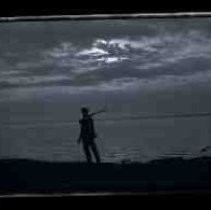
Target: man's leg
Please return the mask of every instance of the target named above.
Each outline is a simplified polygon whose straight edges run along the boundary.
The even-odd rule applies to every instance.
[[[97,163],[100,163],[101,162],[99,152],[97,146],[95,142],[93,142],[92,144],[91,142],[91,147],[94,155]]]
[[[87,143],[83,143],[83,146],[84,152],[86,156],[87,162],[90,163],[92,162],[92,159],[91,154],[89,149],[89,145]]]

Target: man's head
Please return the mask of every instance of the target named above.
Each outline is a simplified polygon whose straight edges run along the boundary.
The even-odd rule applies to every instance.
[[[88,116],[89,110],[87,107],[82,107],[81,110],[82,115],[84,116]]]

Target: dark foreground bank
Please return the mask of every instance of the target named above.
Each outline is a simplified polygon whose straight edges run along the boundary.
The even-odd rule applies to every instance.
[[[60,193],[83,192],[132,192],[148,192],[171,191],[192,191],[211,190],[211,157],[202,157],[193,159],[185,160],[181,158],[172,158],[160,160],[155,160],[145,164],[139,163],[118,164],[106,163],[89,165],[85,163],[58,163],[42,162],[30,160],[0,160],[0,194],[29,193]]]

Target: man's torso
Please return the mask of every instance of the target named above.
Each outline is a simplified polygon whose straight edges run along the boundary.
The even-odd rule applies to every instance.
[[[96,137],[96,134],[95,133],[93,119],[90,117],[86,117],[88,118],[83,118],[79,120],[79,121],[81,128],[81,136],[83,141],[88,142],[93,142],[95,137]]]

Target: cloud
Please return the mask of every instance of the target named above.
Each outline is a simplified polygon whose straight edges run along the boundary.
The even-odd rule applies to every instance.
[[[56,82],[67,80],[71,81],[71,79],[73,78],[62,75],[55,75],[51,76],[50,75],[46,76],[33,76],[27,77],[21,76],[17,77],[13,77],[6,79],[0,79],[0,87],[4,88],[7,87],[21,87],[28,86],[45,85],[50,85],[55,83]]]
[[[53,49],[51,49],[44,51],[44,55],[49,55],[50,57],[59,58],[65,57],[72,53],[74,53],[76,49],[75,49],[74,45],[70,42],[63,42],[61,43],[57,46],[53,47]]]
[[[148,87],[151,84],[156,85],[154,81],[162,80],[161,84],[168,84],[171,79],[173,85],[180,84],[178,78],[184,76],[197,75],[202,78],[211,66],[210,58],[211,48],[210,32],[205,24],[196,24],[198,27],[188,24],[181,26],[181,22],[160,22],[158,26],[152,22],[143,23],[134,21],[123,21],[120,32],[108,24],[104,27],[90,26],[87,36],[79,36],[79,32],[74,36],[66,36],[66,33],[54,31],[54,36],[48,33],[48,37],[40,32],[39,36],[44,38],[33,42],[36,38],[32,33],[33,31],[30,25],[25,25],[24,29],[20,27],[19,31],[27,31],[28,36],[25,40],[16,36],[17,41],[23,40],[17,43],[13,38],[13,45],[8,44],[7,50],[1,52],[0,69],[1,81],[1,88],[41,86],[58,86],[82,87],[94,89],[109,90],[117,88],[118,85],[127,87],[141,83]],[[88,23],[84,23],[77,26],[79,31]],[[124,78],[134,78],[129,82]],[[68,30],[66,28],[60,30]],[[3,39],[0,34],[0,39]]]
[[[129,59],[126,57],[116,57],[112,56],[114,57],[106,57],[98,58],[97,61],[103,62],[108,64],[111,63],[117,63],[121,61]]]
[[[87,55],[90,56],[95,56],[108,55],[109,53],[102,49],[96,47],[92,47],[94,48],[82,50],[82,51],[76,54],[79,56]]]

